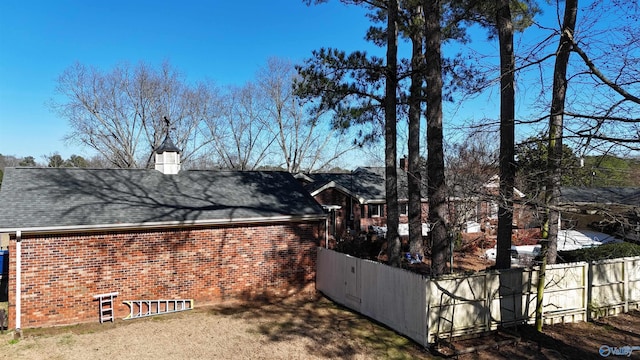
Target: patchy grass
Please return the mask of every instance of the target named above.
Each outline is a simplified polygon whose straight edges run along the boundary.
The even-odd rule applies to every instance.
[[[229,304],[197,307],[193,310],[154,317],[100,324],[96,323],[71,326],[24,330],[24,338],[14,341],[11,334],[0,335],[0,359],[88,359],[97,358],[142,359],[308,359],[432,359],[436,357],[408,339],[379,324],[320,297],[292,299],[273,303]],[[640,312],[635,312],[602,319],[592,323],[562,324],[544,327],[544,333],[540,334],[530,327],[518,328],[521,340],[518,344],[494,347],[459,356],[461,360],[518,359],[601,359],[598,350],[602,345],[617,346],[631,345],[640,346]],[[475,339],[475,345],[484,344],[484,340]],[[632,354],[631,359],[640,357],[639,351]]]
[[[62,335],[58,342],[58,345],[63,346],[71,346],[75,342],[73,334],[64,334],[66,335]]]
[[[0,338],[0,359],[85,359],[89,358],[158,359],[188,358],[195,359],[387,359],[432,359],[431,355],[419,346],[385,327],[337,305],[322,297],[293,299],[277,302],[224,304],[206,307],[197,307],[193,310],[153,317],[102,324],[97,323],[23,330],[24,337],[19,341],[9,344],[9,333]]]

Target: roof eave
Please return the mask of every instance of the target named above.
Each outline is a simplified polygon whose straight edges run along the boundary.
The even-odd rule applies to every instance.
[[[14,233],[19,230],[24,234],[41,234],[64,233],[99,232],[104,231],[115,230],[119,231],[126,230],[142,230],[164,228],[193,227],[218,226],[244,224],[278,223],[289,222],[300,222],[326,220],[327,214],[311,214],[309,215],[281,216],[229,219],[207,220],[179,221],[149,222],[143,223],[130,223],[108,224],[57,226],[35,227],[0,228],[0,233]]]

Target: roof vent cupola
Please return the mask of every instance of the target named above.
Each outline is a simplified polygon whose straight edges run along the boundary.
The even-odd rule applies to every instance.
[[[172,142],[170,138],[167,129],[167,134],[164,140],[160,146],[155,150],[155,169],[165,174],[176,174],[180,171],[181,163],[180,155],[180,151],[176,145]],[[169,122],[168,121],[165,116],[165,121]]]

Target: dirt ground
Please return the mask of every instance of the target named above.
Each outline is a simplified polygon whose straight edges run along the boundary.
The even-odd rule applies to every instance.
[[[85,324],[68,327],[25,329],[22,339],[16,340],[10,331],[0,336],[0,359],[81,359],[98,358],[121,359],[400,359],[431,359],[439,357],[388,329],[341,307],[320,296],[319,297],[291,299],[274,303],[234,304],[200,307],[190,311],[141,319],[101,324]],[[633,312],[591,323],[586,323],[546,326],[542,336],[526,326],[517,330],[521,340],[516,344],[492,345],[497,335],[468,340],[477,346],[484,345],[485,349],[460,356],[459,359],[598,359],[600,346],[607,345],[613,347],[640,346],[640,312]],[[640,359],[640,348],[629,357],[609,356],[613,358]],[[459,342],[455,345],[462,349],[471,344]]]
[[[222,359],[410,359],[421,359],[427,354],[421,347],[394,332],[340,307],[322,297],[306,297],[273,303],[231,304],[203,307],[196,306],[195,310],[140,319],[101,324],[97,323],[55,328],[25,329],[21,340],[13,340],[12,334],[0,335],[0,359]]]
[[[580,360],[612,358],[640,359],[640,311],[633,311],[626,314],[604,318],[591,322],[549,325],[543,327],[543,333],[539,333],[531,326],[522,326],[517,329],[501,332],[478,338],[454,342],[455,347],[459,352],[470,351],[470,353],[461,355],[457,358],[462,360],[517,359],[582,359]],[[622,350],[633,350],[620,356],[615,354],[615,349]],[[444,347],[442,353],[452,354],[451,349]],[[482,350],[473,352],[474,347]],[[499,345],[500,340],[505,343]],[[510,341],[515,338],[516,342]]]

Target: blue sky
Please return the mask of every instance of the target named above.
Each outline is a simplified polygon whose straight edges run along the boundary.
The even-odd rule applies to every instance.
[[[143,61],[156,66],[166,60],[192,80],[210,79],[221,85],[243,83],[254,78],[255,72],[265,65],[268,57],[280,57],[296,61],[309,57],[313,48],[334,47],[349,51],[369,46],[363,38],[369,24],[361,9],[345,6],[336,1],[317,6],[306,6],[301,0],[209,1],[151,1],[147,0],[129,1],[41,0],[0,0],[0,154],[33,157],[42,162],[42,156],[58,152],[65,158],[73,154],[86,154],[84,150],[64,144],[63,137],[69,130],[67,122],[50,111],[46,103],[55,95],[56,78],[68,67],[77,62],[107,70],[121,62],[135,63]]]
[[[108,71],[122,61],[134,64],[142,61],[156,66],[167,60],[191,81],[212,80],[219,85],[240,85],[255,78],[256,71],[265,66],[269,57],[281,57],[298,63],[311,56],[312,50],[332,46],[346,51],[361,50],[383,52],[364,40],[365,31],[371,24],[360,7],[342,5],[338,0],[330,0],[327,4],[308,6],[301,0],[252,0],[248,1],[196,0],[171,1],[131,0],[90,1],[82,0],[1,0],[0,5],[0,155],[33,156],[40,162],[48,155],[58,152],[66,159],[72,154],[91,156],[93,152],[66,144],[62,139],[70,130],[66,120],[53,113],[46,103],[55,96],[56,78],[67,68],[76,62]],[[499,92],[496,86],[476,99],[445,105],[444,123],[448,128],[447,141],[465,134],[451,126],[473,120],[496,119],[499,107]],[[531,102],[540,94],[535,86],[530,86],[525,74],[519,74],[517,87],[518,103],[516,111],[531,117]],[[497,64],[497,41],[488,41],[485,30],[474,29],[472,33],[474,50],[488,57],[488,63]],[[548,7],[543,18],[549,28],[555,27],[555,9]],[[544,38],[549,32],[527,30],[529,40]],[[445,55],[451,55],[462,49],[460,44],[451,44],[444,48]],[[517,130],[517,136],[520,140],[536,132]],[[407,147],[399,146],[399,153],[405,153]],[[545,101],[536,109],[545,111]],[[409,51],[405,44],[400,51]]]

